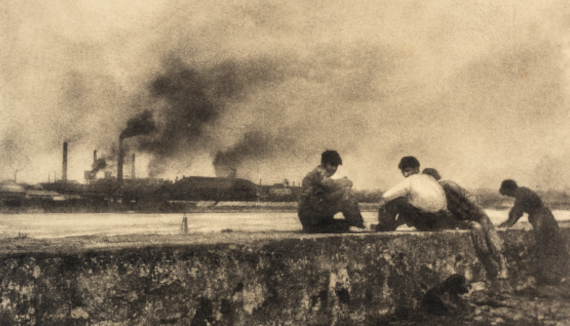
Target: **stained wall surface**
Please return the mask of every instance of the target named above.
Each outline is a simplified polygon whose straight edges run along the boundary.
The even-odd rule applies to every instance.
[[[501,233],[505,241],[511,277],[506,281],[492,281],[472,247],[470,233],[464,231],[351,234],[262,240],[243,244],[235,243],[135,246],[119,249],[88,249],[57,253],[39,251],[2,255],[0,269],[0,325],[314,325],[368,325],[396,319],[405,320],[417,312],[423,293],[454,273],[463,274],[471,284],[485,284],[510,295],[516,295],[533,284],[536,268],[532,230],[509,230]],[[563,227],[562,232],[567,241],[570,237],[570,231]],[[561,302],[554,301],[561,310],[568,308]]]

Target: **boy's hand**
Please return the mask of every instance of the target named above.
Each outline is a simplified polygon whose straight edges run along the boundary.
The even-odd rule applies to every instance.
[[[337,184],[343,187],[352,187],[353,183],[346,177],[341,177],[343,178],[336,179]]]

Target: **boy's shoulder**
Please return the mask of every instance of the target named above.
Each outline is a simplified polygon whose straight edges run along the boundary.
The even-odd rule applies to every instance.
[[[518,187],[515,191],[515,196],[529,196],[538,195],[534,191],[526,187]]]
[[[464,188],[454,181],[452,180],[447,179],[443,179],[438,181],[440,185],[444,187],[446,189],[451,189],[455,191],[463,192],[467,191]]]
[[[325,174],[326,172],[326,171],[322,165],[320,165],[316,167],[310,172],[308,173],[315,174]]]
[[[307,173],[305,178],[318,177],[322,177],[326,176],[326,170],[320,165],[318,166],[309,172]]]
[[[434,182],[439,184],[440,183],[431,176],[426,174],[418,173],[419,174],[414,174],[410,176],[406,177],[404,181],[407,181],[411,183],[434,183]]]
[[[515,191],[514,195],[515,199],[523,201],[534,200],[540,200],[540,196],[534,191],[526,187],[520,187],[515,190]]]
[[[409,177],[405,179],[409,181],[409,187],[416,189],[421,188],[428,189],[441,189],[442,193],[443,191],[443,186],[436,180],[432,176],[425,174],[418,173]]]

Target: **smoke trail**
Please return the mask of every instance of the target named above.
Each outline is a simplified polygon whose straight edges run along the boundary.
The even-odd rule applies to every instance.
[[[107,167],[107,163],[105,158],[98,158],[93,164],[91,173],[94,174],[101,170],[105,169]]]
[[[216,119],[219,115],[220,108],[215,105],[206,94],[207,85],[198,71],[182,66],[176,65],[168,70],[165,74],[158,77],[150,83],[150,94],[155,101],[164,101],[165,103],[160,109],[161,127],[156,137],[139,141],[139,149],[151,153],[158,159],[167,158],[172,156],[187,144],[191,144],[202,136],[204,127],[207,123]]]
[[[236,145],[225,151],[218,151],[213,162],[214,167],[216,171],[217,176],[221,177],[232,176],[236,176],[238,169],[245,159],[260,160],[272,156],[274,151],[271,145],[273,139],[268,135],[259,131],[253,131],[245,133],[243,140],[237,143]]]
[[[120,136],[120,140],[140,135],[145,135],[151,133],[155,128],[155,124],[153,118],[152,111],[146,110],[131,119],[127,122],[127,127],[121,132]]]
[[[225,61],[212,66],[199,69],[184,63],[178,59],[172,59],[167,63],[165,72],[150,82],[149,91],[151,102],[158,106],[157,113],[157,131],[154,136],[137,139],[137,149],[152,155],[153,159],[149,165],[149,173],[154,176],[164,171],[166,162],[177,158],[183,154],[193,153],[204,150],[213,154],[228,146],[216,141],[220,119],[232,111],[231,104],[242,101],[250,94],[282,78],[282,73],[274,61],[262,58],[249,61]],[[254,154],[252,150],[246,152],[250,155]]]

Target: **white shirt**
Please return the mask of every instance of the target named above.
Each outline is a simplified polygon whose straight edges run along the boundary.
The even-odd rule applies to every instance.
[[[419,173],[410,176],[384,193],[382,198],[387,202],[400,197],[406,198],[411,205],[425,212],[434,213],[447,208],[447,202],[445,193],[441,185],[431,176]]]

